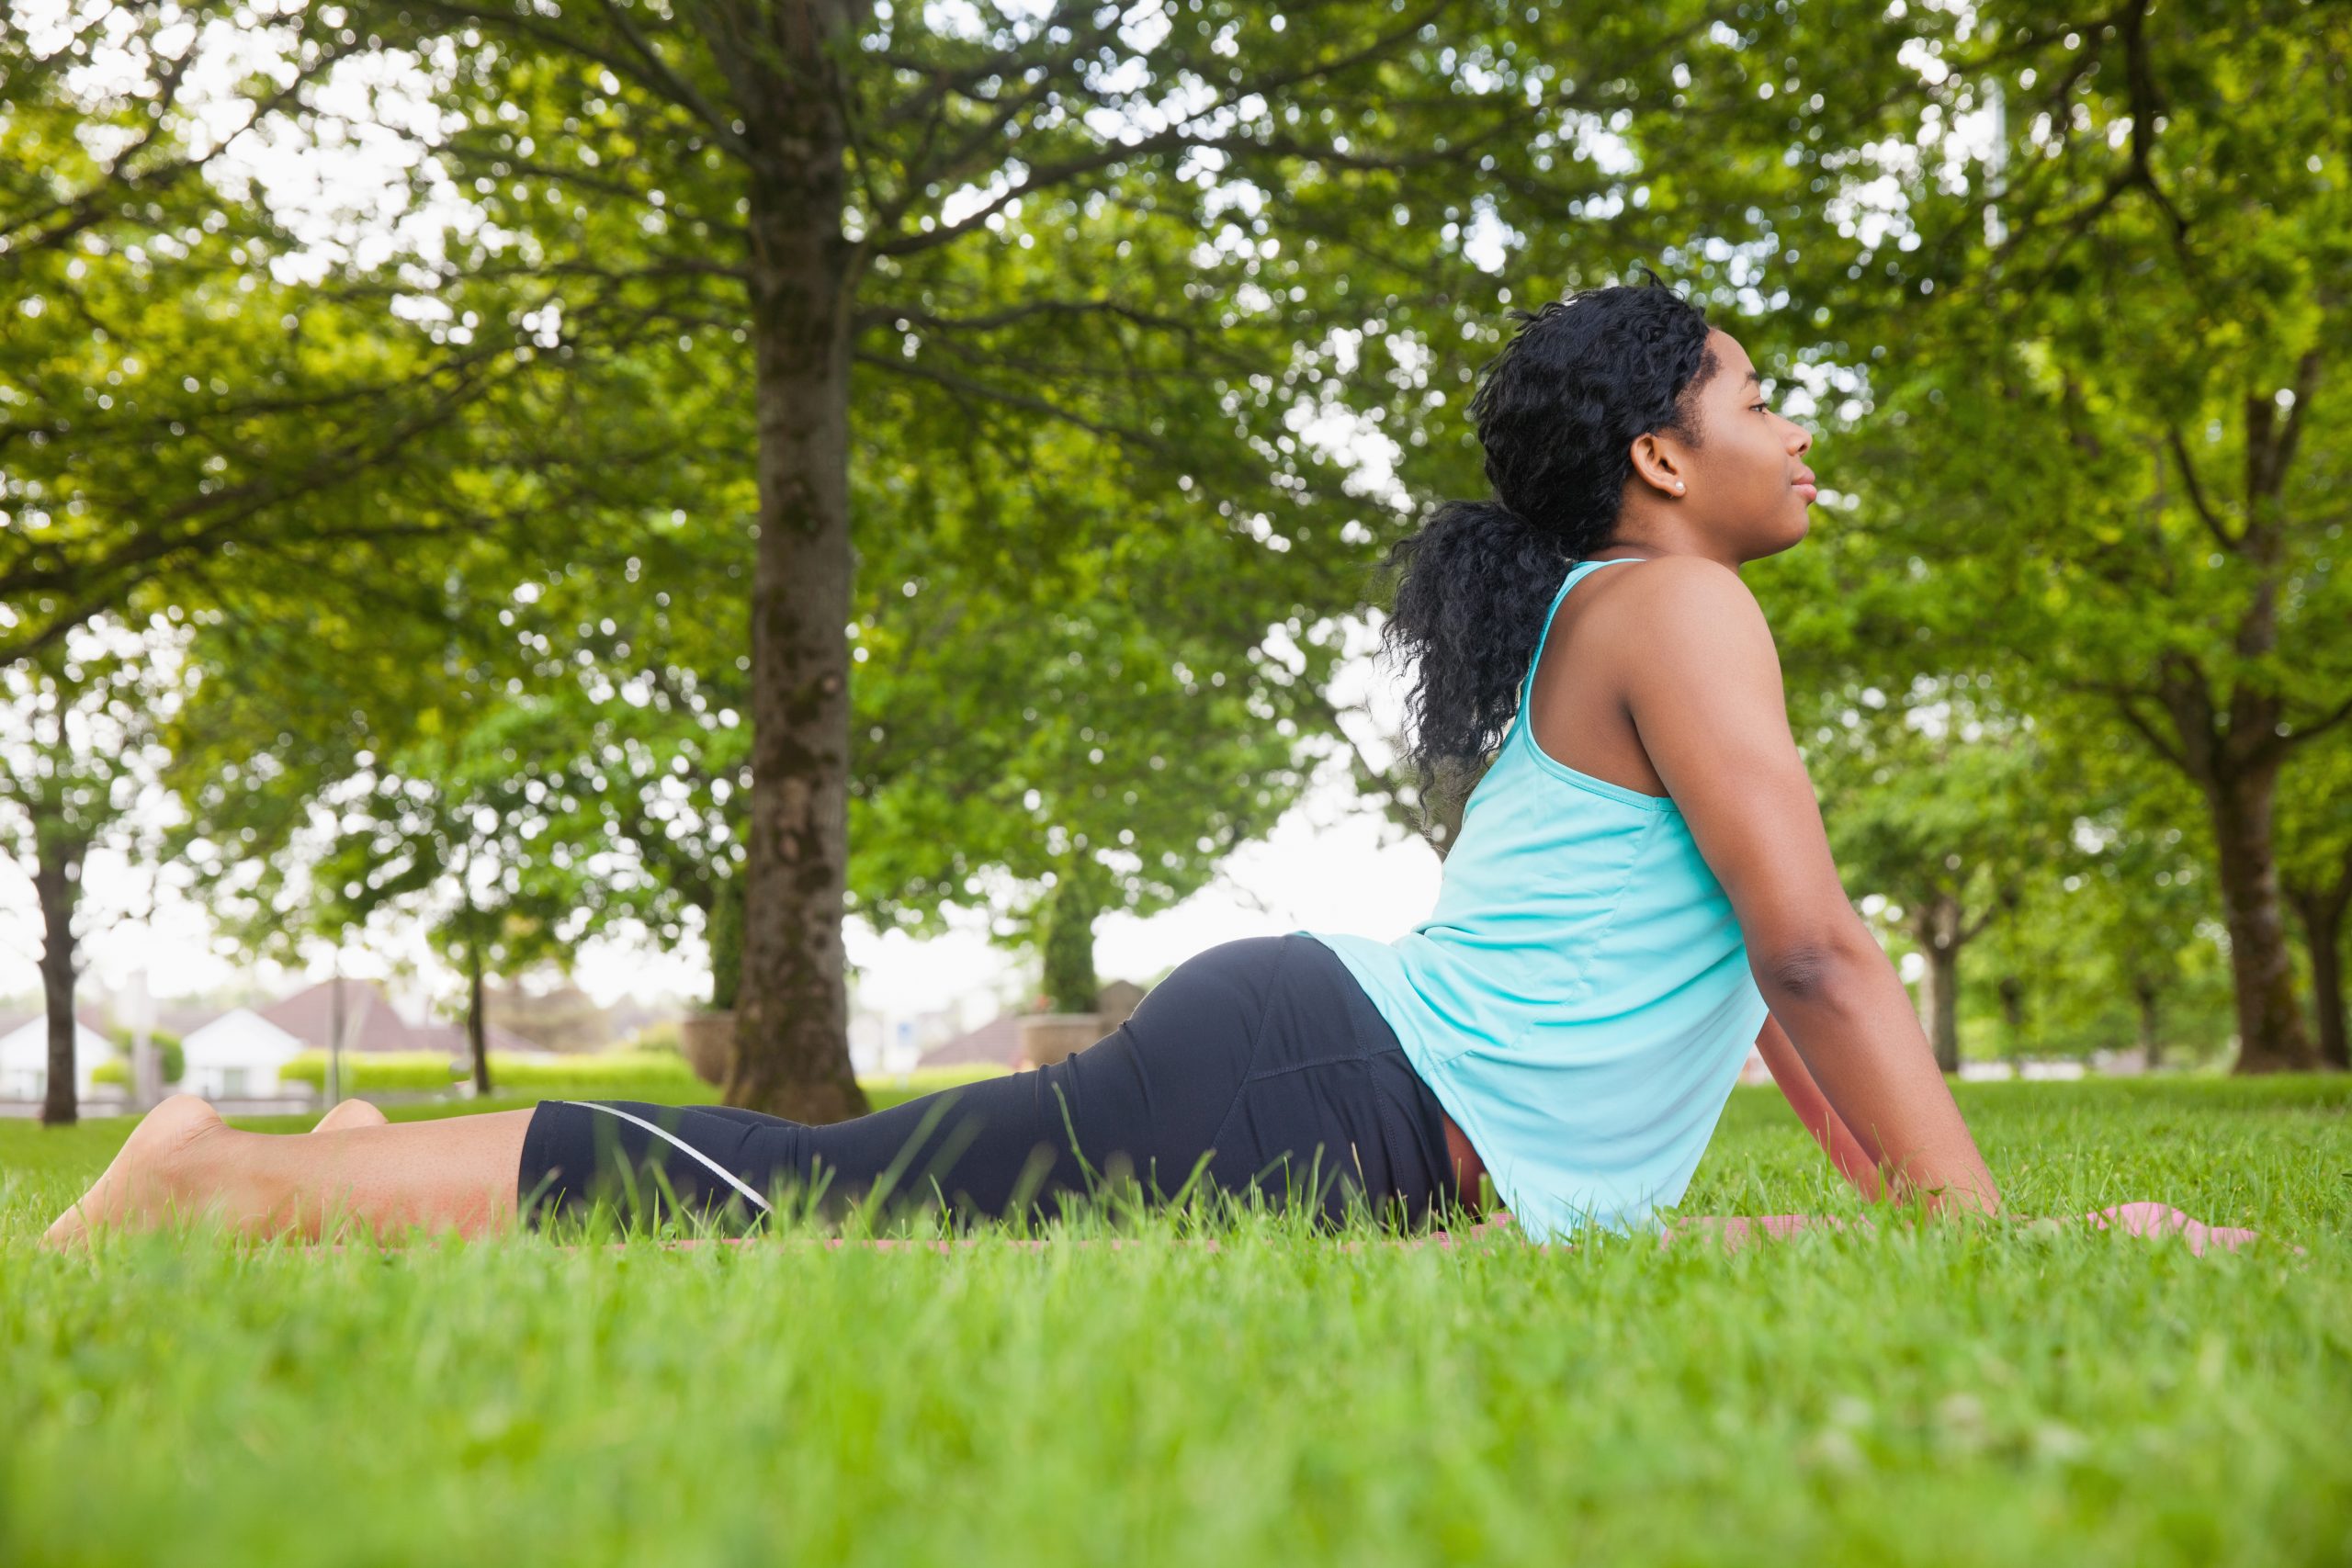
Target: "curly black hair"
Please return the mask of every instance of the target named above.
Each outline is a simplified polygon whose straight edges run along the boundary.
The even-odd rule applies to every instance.
[[[1507,733],[1552,600],[1574,564],[1611,543],[1625,483],[1633,472],[1630,446],[1640,434],[1664,428],[1698,446],[1690,398],[1716,370],[1703,311],[1652,273],[1647,285],[1597,287],[1511,316],[1521,328],[1484,368],[1471,405],[1493,498],[1441,503],[1415,534],[1396,543],[1377,571],[1396,581],[1380,660],[1412,664],[1416,672],[1407,701],[1406,754],[1416,766],[1424,832],[1443,839],[1430,803],[1442,764],[1461,793]]]

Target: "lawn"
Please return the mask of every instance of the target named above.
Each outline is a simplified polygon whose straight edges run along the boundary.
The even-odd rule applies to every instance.
[[[2245,1252],[2194,1258],[2177,1241],[1942,1224],[1800,1236],[1728,1255],[1619,1242],[1540,1251],[1507,1235],[1453,1247],[1344,1247],[1267,1219],[1224,1231],[1214,1251],[1146,1225],[1141,1246],[871,1249],[808,1244],[563,1250],[538,1236],[384,1253],[230,1247],[195,1236],[119,1238],[96,1257],[54,1258],[33,1241],[124,1131],[0,1122],[0,1563],[1503,1563],[2340,1564],[2352,1559],[2352,1081],[1963,1085],[1961,1100],[2016,1213],[2039,1215],[2148,1197],[2265,1234]],[[1795,1122],[1768,1089],[1737,1093],[1685,1210],[1761,1213],[1843,1206]]]

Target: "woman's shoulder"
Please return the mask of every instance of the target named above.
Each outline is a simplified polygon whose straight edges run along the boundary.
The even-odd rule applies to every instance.
[[[1644,642],[1690,642],[1703,647],[1751,645],[1759,637],[1769,646],[1771,637],[1760,604],[1736,570],[1714,560],[1693,555],[1661,555],[1640,561],[1632,571],[1595,574],[1620,578],[1604,603],[1594,604],[1596,616],[1638,632]]]
[[[1643,570],[1623,574],[1627,584],[1640,583],[1644,591],[1657,598],[1717,604],[1738,600],[1753,605],[1755,598],[1736,570],[1707,557],[1683,554],[1652,556],[1638,562]]]

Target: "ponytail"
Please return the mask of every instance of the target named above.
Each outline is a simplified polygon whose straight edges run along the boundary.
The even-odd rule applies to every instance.
[[[1407,708],[1406,752],[1414,764],[1422,832],[1444,853],[1464,801],[1517,712],[1517,685],[1533,657],[1540,624],[1572,564],[1557,541],[1496,500],[1448,502],[1436,509],[1419,532],[1392,546],[1381,570],[1396,579],[1390,616],[1383,632],[1383,660],[1417,656],[1419,676]]]
[[[1469,795],[1519,710],[1521,684],[1537,653],[1546,614],[1572,566],[1611,543],[1631,465],[1631,443],[1645,431],[1669,427],[1690,437],[1684,399],[1713,372],[1703,314],[1653,275],[1650,285],[1589,289],[1532,311],[1514,310],[1521,329],[1484,370],[1471,403],[1493,497],[1442,503],[1412,535],[1392,546],[1379,570],[1396,585],[1379,662],[1411,665],[1404,751],[1414,766],[1422,832],[1444,854]]]

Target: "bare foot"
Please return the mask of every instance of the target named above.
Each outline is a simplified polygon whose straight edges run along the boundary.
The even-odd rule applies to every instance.
[[[98,1180],[46,1230],[41,1245],[59,1251],[85,1239],[95,1226],[153,1219],[176,1195],[171,1175],[192,1145],[226,1129],[220,1116],[208,1101],[193,1094],[178,1094],[164,1100],[141,1121]]]
[[[386,1124],[389,1120],[382,1111],[368,1101],[356,1098],[344,1100],[325,1113],[311,1132],[321,1133]]]

